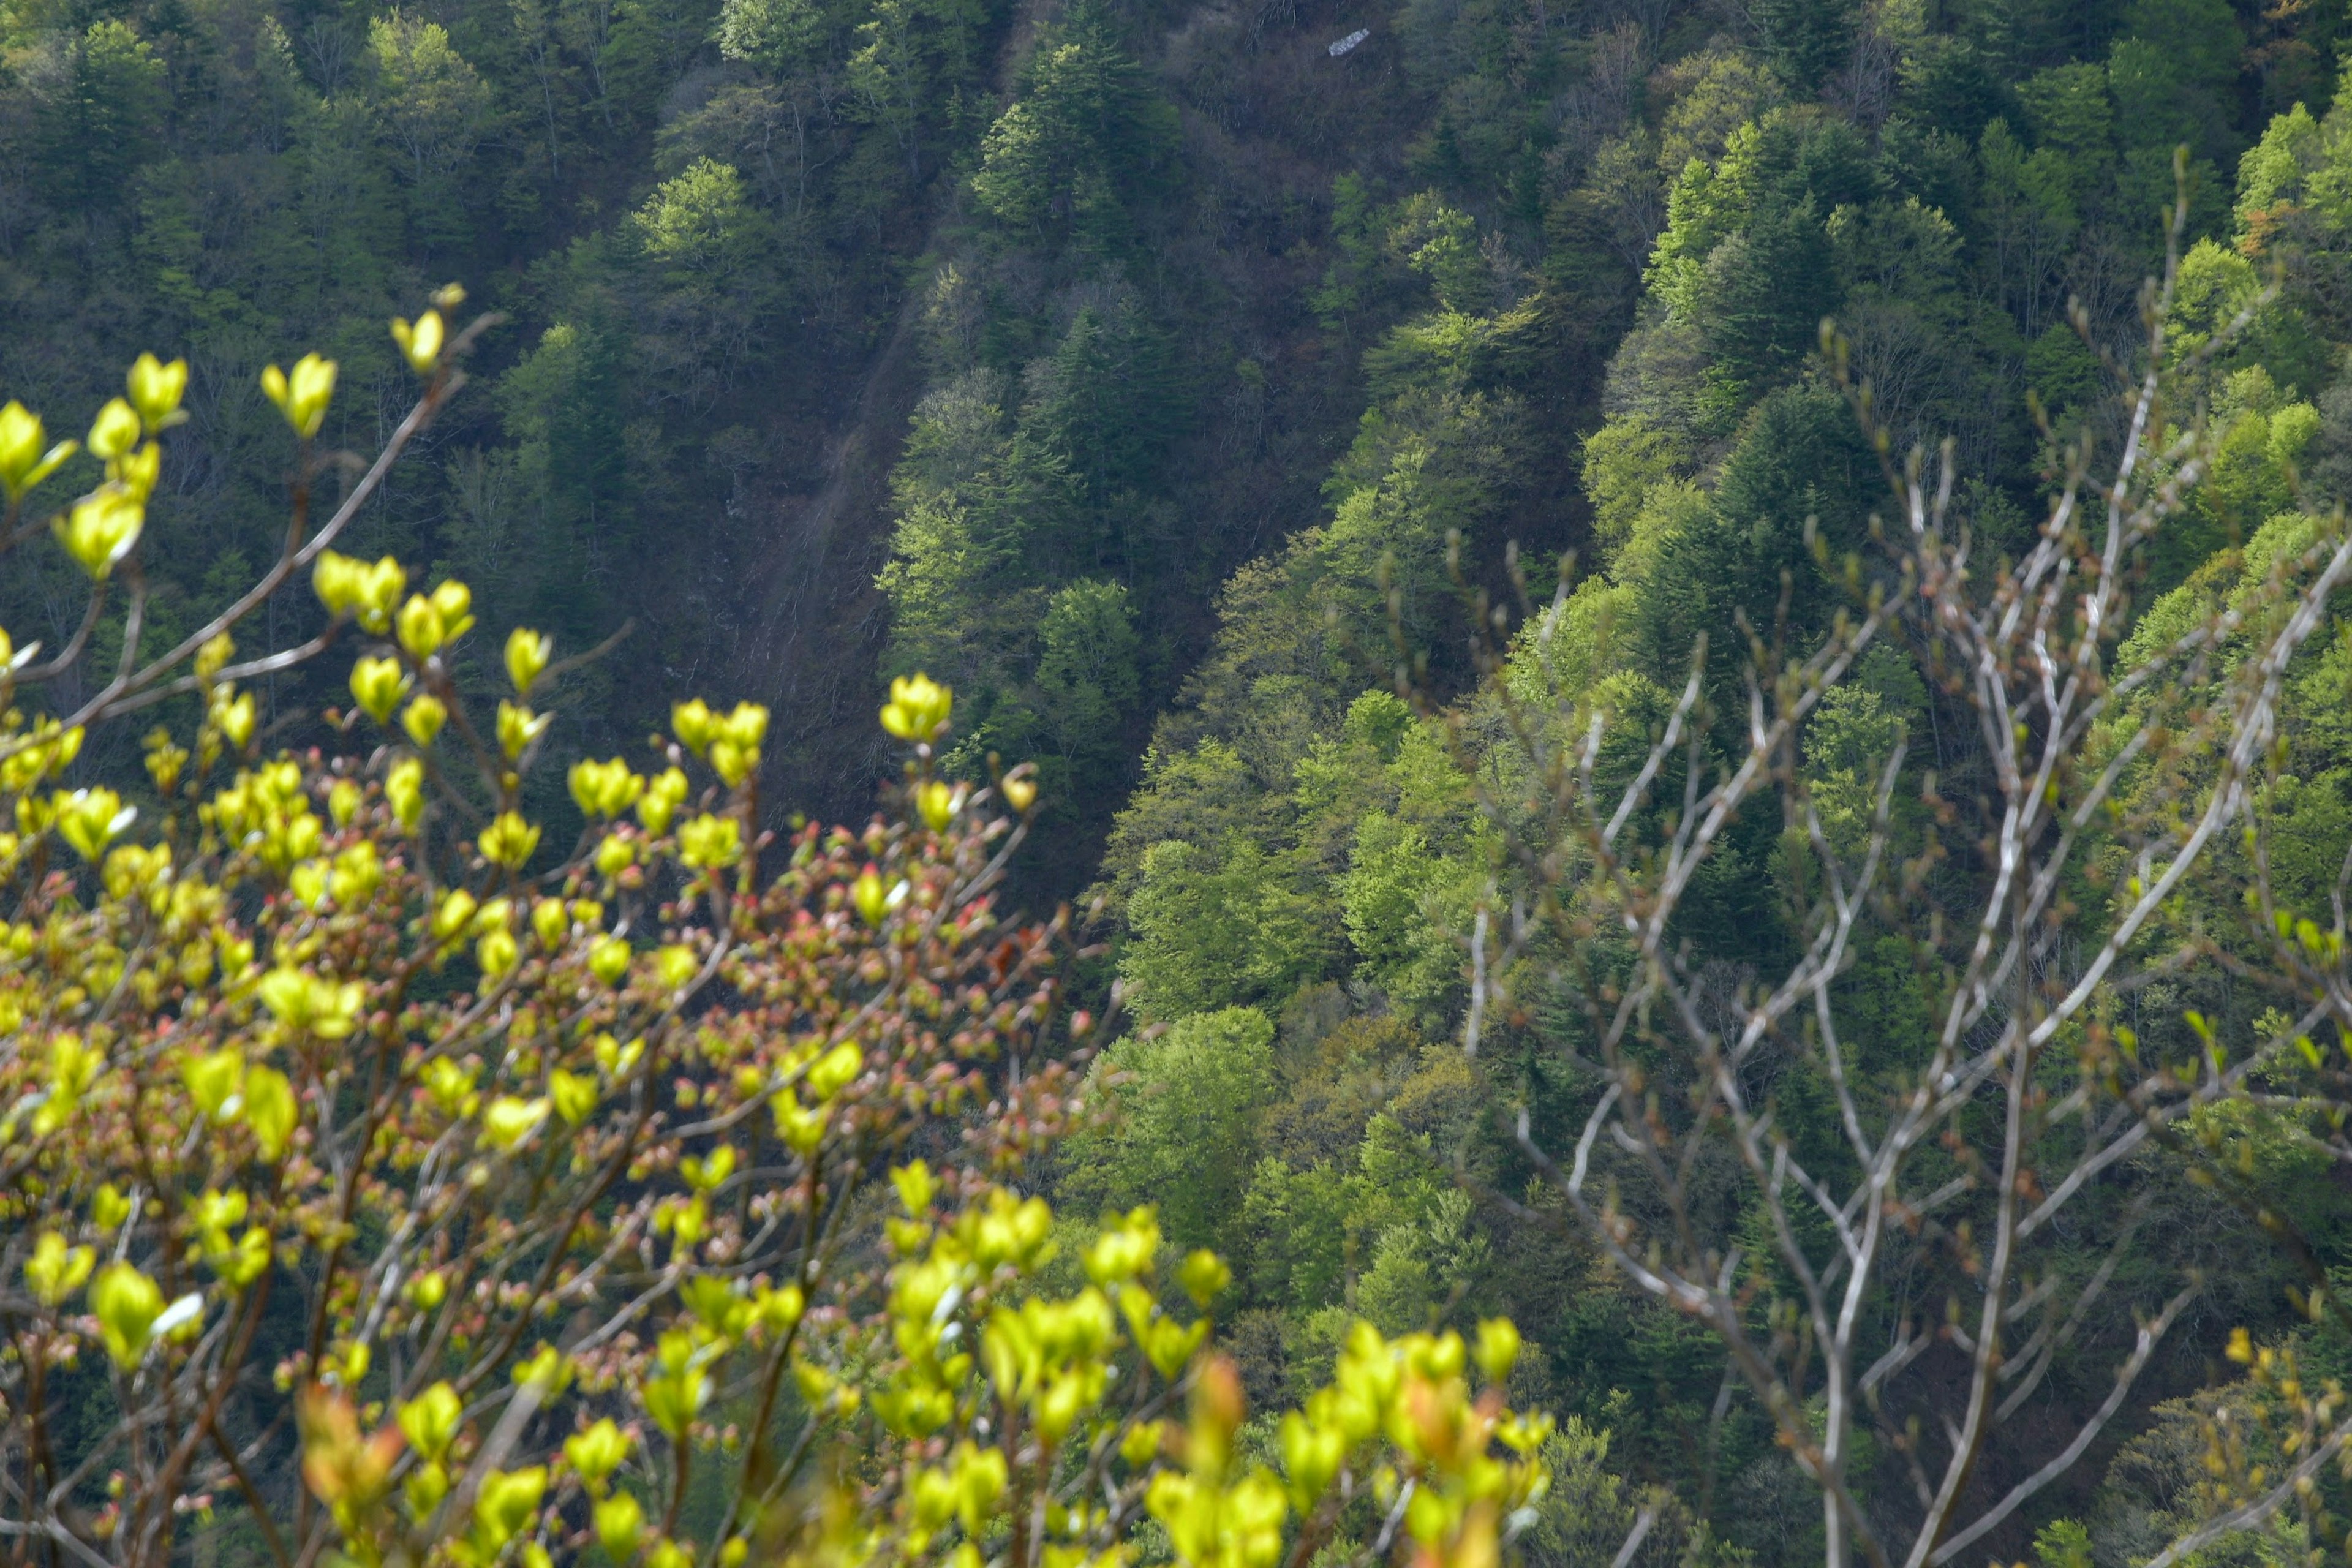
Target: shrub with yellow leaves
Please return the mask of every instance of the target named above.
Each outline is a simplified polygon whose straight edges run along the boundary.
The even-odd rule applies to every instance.
[[[0,1260],[10,1342],[0,1376],[0,1530],[84,1563],[161,1568],[192,1518],[238,1510],[274,1563],[546,1568],[600,1552],[616,1566],[729,1568],[813,1552],[856,1562],[1124,1563],[1149,1520],[1183,1563],[1252,1565],[1340,1554],[1491,1563],[1542,1491],[1541,1424],[1504,1407],[1509,1333],[1349,1339],[1330,1388],[1280,1422],[1281,1469],[1244,1456],[1237,1384],[1210,1337],[1227,1269],[1208,1253],[1170,1260],[1149,1210],[1105,1221],[1074,1293],[1053,1284],[1054,1215],[1011,1186],[1075,1120],[1084,1029],[1064,1005],[1067,919],[1016,926],[993,903],[1034,795],[1021,769],[992,787],[937,776],[953,694],[924,677],[896,683],[881,722],[908,750],[905,786],[865,829],[771,831],[756,806],[764,708],[684,701],[650,755],[577,763],[567,779],[586,830],[559,844],[524,789],[570,665],[528,627],[505,643],[505,696],[461,689],[470,591],[331,548],[383,471],[458,385],[475,327],[448,336],[436,310],[397,332],[426,390],[383,457],[326,526],[303,533],[233,610],[142,664],[136,521],[77,522],[80,507],[142,508],[186,369],[144,358],[88,437],[109,473],[53,530],[92,578],[91,619],[118,579],[130,595],[119,674],[97,694],[44,713],[37,690],[79,658],[89,627],[47,666],[0,660],[0,784],[16,829],[0,845]],[[327,715],[340,747],[264,756],[248,679],[349,640],[352,711]],[[93,725],[178,694],[196,700],[144,737],[148,795],[67,779]],[[231,627],[306,567],[327,627],[293,653],[236,663]],[[34,416],[0,407],[0,468],[13,540],[25,499],[65,460]],[[336,376],[315,354],[264,377],[310,465]]]

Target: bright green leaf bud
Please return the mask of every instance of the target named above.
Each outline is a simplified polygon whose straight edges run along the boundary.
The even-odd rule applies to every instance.
[[[108,485],[79,500],[53,522],[53,532],[68,554],[94,582],[103,580],[137,542],[143,525],[143,505],[136,496],[122,487]]]
[[[181,1075],[194,1107],[205,1120],[225,1122],[233,1115],[231,1102],[236,1100],[235,1110],[242,1110],[242,1091],[247,1065],[242,1051],[233,1045],[213,1052],[189,1052],[182,1058]]]
[[[918,1160],[891,1171],[891,1180],[903,1206],[910,1216],[919,1218],[927,1214],[939,1190],[938,1179],[926,1162]]]
[[[445,323],[438,310],[427,310],[414,323],[396,318],[390,324],[391,334],[414,371],[420,375],[430,375],[437,367],[445,336]]]
[[[511,1381],[520,1386],[535,1386],[542,1401],[560,1394],[569,1384],[572,1370],[569,1362],[555,1346],[543,1342],[530,1357],[516,1365],[510,1373]]]
[[[698,869],[716,870],[732,865],[741,857],[740,824],[734,817],[701,815],[685,824],[679,830],[679,857],[686,866]]]
[[[688,782],[682,771],[673,767],[648,781],[635,805],[640,821],[648,832],[657,836],[667,832],[676,810],[689,794]]]
[[[163,451],[158,444],[151,441],[107,465],[108,477],[143,506],[160,479]]]
[[[49,476],[78,449],[78,443],[68,439],[44,450],[46,433],[43,420],[13,399],[0,408],[0,489],[5,489],[11,501],[20,501],[24,495]]]
[[[180,407],[189,378],[186,360],[178,358],[165,365],[150,353],[142,353],[131,367],[126,381],[131,402],[151,435],[186,418]]]
[[[600,875],[609,879],[618,877],[635,862],[635,851],[634,843],[620,832],[608,833],[600,842],[594,855],[594,864]]]
[[[880,927],[891,908],[904,896],[906,885],[902,880],[895,890],[886,889],[877,871],[870,864],[853,884],[851,891],[852,901],[861,916],[870,927]]]
[[[528,696],[536,681],[547,668],[551,658],[552,639],[543,634],[518,626],[509,634],[505,649],[506,668],[518,695]]]
[[[699,698],[673,705],[672,731],[681,743],[697,755],[703,754],[719,721],[707,704]]]
[[[43,1305],[54,1310],[90,1277],[95,1255],[90,1247],[68,1247],[65,1238],[54,1231],[42,1234],[23,1268],[27,1287]]]
[[[88,861],[96,864],[103,856],[107,846],[136,819],[137,808],[124,805],[114,792],[101,787],[58,795],[53,801],[54,820],[61,837]]]
[[[398,659],[390,657],[363,658],[356,661],[350,677],[350,688],[360,707],[379,723],[387,723],[412,681]]]
[[[536,715],[529,708],[501,700],[499,706],[496,729],[502,751],[509,763],[517,762],[551,722],[552,715]]]
[[[431,604],[441,617],[445,642],[452,642],[464,636],[474,625],[469,587],[460,580],[446,580],[435,586],[431,595]]]
[[[480,835],[478,846],[485,858],[492,864],[519,870],[536,850],[541,837],[541,828],[510,811],[500,814]]]
[[[623,760],[615,758],[601,763],[585,758],[572,766],[567,777],[572,796],[586,816],[617,817],[635,802],[645,788],[645,781],[633,773]]]
[[[1475,1360],[1490,1384],[1500,1385],[1507,1382],[1517,1361],[1521,1346],[1521,1336],[1514,1322],[1505,1317],[1483,1321],[1478,1324]]]
[[[126,1372],[135,1369],[143,1358],[165,1306],[161,1288],[128,1262],[115,1262],[100,1272],[89,1288],[89,1301],[110,1356]]]
[[[608,1479],[626,1458],[630,1446],[630,1436],[609,1418],[604,1418],[564,1441],[563,1456],[592,1492],[602,1493]]]
[[[538,1513],[545,1490],[547,1473],[542,1466],[507,1473],[493,1472],[481,1482],[475,1504],[475,1525],[478,1542],[491,1555],[530,1524]]]
[[[397,1406],[395,1421],[411,1446],[426,1459],[437,1461],[446,1456],[456,1436],[464,1405],[453,1385],[444,1380],[425,1390],[417,1398]]]
[[[932,742],[946,726],[951,714],[952,695],[950,689],[919,672],[911,678],[900,677],[892,681],[890,701],[881,710],[880,720],[887,732],[898,739],[921,743]]]
[[[1178,1268],[1177,1279],[1198,1306],[1204,1310],[1231,1285],[1232,1270],[1213,1251],[1199,1249],[1189,1254]]]
[[[600,940],[592,950],[589,961],[590,971],[605,984],[617,984],[626,975],[632,957],[631,948],[625,940],[609,936]]]
[[[421,822],[425,805],[424,785],[425,773],[422,762],[413,757],[403,759],[393,765],[386,778],[385,797],[404,829],[413,833]],[[411,703],[411,718],[415,714],[416,704]]]
[[[275,1069],[262,1065],[248,1068],[243,1089],[245,1123],[253,1134],[263,1160],[274,1163],[281,1157],[290,1142],[297,1123],[298,1105],[289,1079]]]
[[[91,454],[104,461],[112,462],[134,449],[142,435],[142,421],[130,403],[120,397],[110,400],[100,410],[89,433],[86,444]]]
[[[821,1100],[830,1100],[855,1080],[863,1068],[863,1053],[855,1042],[845,1041],[833,1047],[811,1065],[807,1071],[806,1079],[812,1093]]]
[[[438,651],[446,639],[443,619],[429,599],[421,595],[412,595],[400,609],[395,621],[395,634],[402,647],[420,664]]]
[[[643,1507],[633,1495],[620,1491],[596,1504],[593,1510],[594,1527],[599,1542],[615,1564],[625,1564],[635,1556],[641,1542],[645,1519]]]
[[[483,1139],[501,1152],[510,1152],[540,1127],[551,1109],[546,1097],[525,1100],[516,1097],[502,1096],[493,1100],[482,1113]]]
[[[601,1095],[597,1080],[593,1076],[572,1074],[559,1068],[550,1072],[549,1098],[556,1111],[569,1126],[581,1126],[593,1112]]]
[[[261,375],[261,388],[301,439],[314,438],[321,428],[336,382],[337,363],[310,352],[296,363],[290,375],[273,363]]]
[[[406,585],[406,573],[394,558],[385,555],[371,565],[356,567],[352,607],[362,628],[380,636],[390,631],[400,597]]]
[[[243,752],[249,743],[256,727],[257,716],[254,701],[250,694],[233,694],[228,686],[215,687],[206,720],[236,751]]]
[[[339,614],[350,607],[356,595],[360,563],[333,551],[323,551],[314,562],[312,583],[315,595],[331,614]]]
[[[520,960],[520,949],[513,933],[501,927],[483,932],[477,944],[477,962],[486,974],[494,978],[502,977],[512,970]]]
[[[916,790],[916,805],[920,815],[934,832],[943,832],[951,822],[960,805],[956,791],[945,782],[934,780],[924,783]]]
[[[446,722],[448,710],[442,700],[429,692],[420,693],[411,701],[403,716],[403,729],[413,742],[422,749],[431,747]]]

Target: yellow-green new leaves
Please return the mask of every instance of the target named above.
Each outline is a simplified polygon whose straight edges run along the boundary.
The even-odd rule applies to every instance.
[[[1478,1324],[1474,1360],[1489,1383],[1500,1386],[1507,1382],[1516,1363],[1521,1346],[1521,1336],[1515,1324],[1508,1319],[1484,1320]]]
[[[817,1100],[828,1101],[836,1097],[855,1080],[863,1068],[864,1057],[861,1048],[854,1041],[844,1041],[830,1049],[810,1065],[806,1076],[807,1086]]]
[[[143,525],[143,504],[140,497],[125,487],[110,484],[79,500],[53,522],[52,531],[61,546],[94,582],[104,579],[136,543]]]
[[[741,856],[740,824],[734,817],[702,815],[681,826],[678,836],[679,858],[686,866],[702,870],[718,870],[735,864]]]
[[[534,1521],[546,1490],[547,1470],[543,1466],[512,1472],[493,1472],[481,1482],[474,1508],[474,1543],[482,1561],[486,1562]]]
[[[1267,1568],[1279,1560],[1288,1501],[1273,1474],[1257,1466],[1233,1480],[1234,1439],[1243,1418],[1244,1404],[1239,1379],[1231,1363],[1218,1358],[1202,1368],[1193,1386],[1192,1419],[1185,1444],[1185,1470],[1161,1470],[1152,1477],[1146,1489],[1146,1509],[1167,1531],[1177,1562],[1203,1568]]]
[[[591,973],[606,985],[618,984],[626,975],[632,958],[632,951],[627,942],[620,938],[608,936],[599,940],[591,950],[589,963]]]
[[[273,363],[263,371],[259,383],[266,395],[277,406],[298,436],[306,440],[316,437],[322,426],[335,384],[337,363],[310,352],[296,363],[290,374]]]
[[[47,1096],[33,1116],[32,1128],[36,1135],[46,1136],[70,1123],[82,1100],[106,1070],[104,1055],[74,1033],[58,1035],[51,1043]]]
[[[395,621],[395,632],[401,647],[415,659],[420,662],[433,656],[446,640],[445,624],[429,599],[421,595],[413,595],[401,607]]]
[[[448,710],[443,701],[430,693],[419,693],[403,715],[403,730],[420,749],[431,747],[446,722]]]
[[[642,1539],[645,1519],[642,1506],[634,1496],[626,1492],[618,1492],[596,1503],[593,1510],[593,1523],[598,1541],[615,1563],[625,1564],[635,1554]]]
[[[446,336],[446,325],[439,310],[428,310],[413,323],[404,319],[394,319],[390,324],[391,334],[415,373],[420,375],[430,375],[437,368]]]
[[[1207,1249],[1197,1249],[1186,1257],[1177,1271],[1178,1280],[1198,1307],[1204,1310],[1231,1285],[1232,1269],[1217,1254]]]
[[[181,407],[188,379],[187,361],[178,358],[165,364],[151,353],[142,353],[130,368],[125,381],[131,403],[150,436],[185,420],[187,416]]]
[[[648,832],[657,836],[667,832],[676,810],[688,796],[688,784],[684,773],[673,766],[647,781],[636,803],[636,812],[641,823]]]
[[[585,816],[618,817],[635,804],[646,787],[646,780],[632,773],[625,761],[615,757],[603,763],[586,759],[573,764],[567,774],[571,794]]]
[[[683,1442],[710,1393],[713,1382],[705,1368],[717,1356],[716,1345],[698,1345],[691,1335],[675,1331],[662,1335],[656,1347],[656,1368],[645,1380],[641,1393],[646,1414],[658,1429],[676,1442]]]
[[[234,1044],[213,1052],[188,1051],[181,1058],[181,1075],[193,1104],[202,1117],[211,1121],[226,1122],[243,1109],[242,1095],[246,1068],[243,1053]]]
[[[700,699],[673,706],[673,731],[683,744],[706,760],[730,788],[740,785],[757,767],[770,717],[768,709],[753,703],[740,703],[723,718],[714,712]]]
[[[528,696],[538,679],[545,672],[552,656],[552,639],[542,633],[517,626],[509,635],[505,647],[505,666],[510,680],[519,696]]]
[[[261,977],[257,993],[274,1017],[289,1031],[306,1032],[328,1040],[347,1037],[356,1026],[365,997],[365,986],[359,981],[331,982],[307,972],[280,966]]]
[[[483,1140],[502,1152],[511,1152],[544,1123],[551,1107],[545,1097],[527,1100],[515,1097],[501,1097],[492,1101],[482,1113]]]
[[[414,833],[423,819],[425,772],[422,762],[413,757],[404,759],[393,765],[386,777],[385,796],[397,820],[405,830]],[[412,704],[411,712],[415,711],[415,704]]]
[[[111,841],[136,821],[137,808],[124,805],[113,791],[99,787],[58,795],[53,801],[53,819],[59,834],[87,862],[100,862]]]
[[[257,1065],[247,1071],[243,1091],[245,1121],[264,1161],[274,1162],[280,1158],[290,1142],[298,1117],[298,1104],[289,1079],[277,1069]]]
[[[396,1422],[411,1447],[427,1460],[437,1461],[445,1458],[457,1435],[463,1407],[462,1400],[449,1382],[436,1383],[416,1398],[397,1407]]]
[[[496,731],[504,755],[509,763],[520,761],[526,750],[546,731],[553,716],[534,714],[529,708],[501,700],[498,707]]]
[[[938,1178],[925,1161],[919,1160],[891,1170],[890,1178],[901,1204],[909,1216],[919,1219],[927,1214],[940,1189]]]
[[[26,493],[47,478],[78,449],[78,443],[69,439],[44,448],[46,433],[43,420],[13,399],[0,408],[0,485],[12,503],[20,501]]]
[[[200,1250],[205,1261],[232,1290],[243,1290],[268,1270],[271,1260],[272,1247],[270,1234],[261,1226],[247,1226],[242,1237],[233,1240],[229,1232],[245,1222],[249,1202],[244,1191],[233,1189],[226,1191],[208,1190],[190,1202],[190,1216],[196,1227]]]
[[[967,1538],[975,1541],[982,1535],[1009,1482],[1010,1468],[1002,1451],[993,1447],[983,1449],[968,1441],[960,1443],[943,1468],[920,1469],[911,1479],[908,1489],[916,1551],[928,1543],[928,1538],[952,1520],[961,1524]]]
[[[530,858],[539,846],[541,831],[539,826],[528,823],[517,814],[509,811],[501,814],[480,834],[478,843],[484,858],[492,864],[517,870]]]
[[[138,445],[143,428],[139,415],[126,400],[118,397],[108,401],[96,416],[87,437],[88,448],[93,456],[110,463],[131,453]]]
[[[152,1280],[127,1262],[116,1262],[100,1271],[89,1289],[89,1300],[92,1314],[98,1319],[104,1345],[116,1364],[127,1371],[134,1369],[143,1358],[165,1307],[162,1290]]]
[[[887,732],[898,739],[924,744],[934,741],[950,721],[953,698],[950,689],[919,672],[914,676],[893,679],[890,700],[880,711],[880,721]]]
[[[53,1231],[42,1234],[23,1268],[27,1288],[45,1307],[56,1309],[90,1277],[95,1255],[89,1247],[68,1247],[63,1237]]]
[[[350,689],[362,710],[379,723],[386,723],[408,689],[412,679],[396,658],[362,658],[355,662],[350,679]]]
[[[583,1124],[593,1112],[600,1098],[600,1089],[596,1079],[591,1075],[575,1075],[560,1068],[550,1072],[548,1098],[556,1111],[567,1124],[576,1127]]]
[[[572,1362],[564,1358],[564,1353],[541,1339],[538,1348],[527,1361],[519,1361],[508,1375],[515,1380],[515,1387],[528,1387],[542,1401],[554,1398],[572,1386]]]
[[[944,832],[961,805],[961,791],[942,781],[933,780],[923,783],[914,793],[919,813],[934,832]]]
[[[320,554],[313,567],[313,591],[331,615],[352,614],[365,630],[380,635],[387,633],[406,583],[406,574],[394,559],[386,555],[371,565],[327,550]]]
[[[566,1460],[593,1494],[602,1495],[611,1477],[627,1458],[631,1438],[609,1418],[603,1418],[566,1440],[562,1450]]]
[[[869,864],[851,886],[851,902],[869,926],[879,928],[890,910],[906,898],[909,887],[903,879],[887,887],[876,868]]]

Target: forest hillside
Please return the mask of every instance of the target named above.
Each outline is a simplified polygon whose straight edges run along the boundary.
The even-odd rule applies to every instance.
[[[98,407],[141,350],[185,353],[131,610],[85,595],[77,549],[19,552],[0,586],[8,647],[68,648],[45,702],[105,707],[110,660],[203,629],[280,556],[287,508],[362,498],[336,549],[471,584],[447,649],[401,643],[421,678],[494,681],[518,626],[551,637],[564,700],[518,718],[478,816],[550,824],[542,862],[598,832],[595,757],[728,758],[726,847],[680,850],[688,907],[758,835],[866,813],[905,752],[1016,808],[1007,900],[1083,928],[1067,1128],[1019,1170],[1062,1215],[1040,1278],[1075,1290],[1097,1217],[1154,1205],[1152,1245],[1227,1262],[1212,1349],[1253,1412],[1302,1405],[1358,1340],[1516,1323],[1509,1399],[1554,1413],[1551,1503],[1527,1502],[1503,1545],[1538,1563],[2314,1563],[2352,1545],[2342,1387],[2352,1368],[2347,902],[2352,862],[2352,624],[2339,589],[2352,447],[2352,21],[2339,0],[0,0],[0,395],[47,411]],[[268,594],[240,626],[256,746],[305,748],[352,733],[341,662],[267,658],[366,616],[320,579]],[[309,348],[340,366],[319,450],[408,448],[380,482],[344,456],[289,474],[285,402],[258,378]],[[137,725],[100,731],[53,771],[142,799]],[[446,284],[446,310],[495,315],[446,364],[385,332]],[[952,689],[953,727],[874,729],[877,692]],[[126,481],[95,434],[51,482],[93,494]],[[1290,1432],[1267,1415],[1227,1436],[1270,1464]],[[870,897],[845,837],[829,912]],[[760,704],[742,737],[675,700]],[[939,832],[976,794],[908,795]],[[1195,1560],[1167,1531],[1136,1537],[1134,1561]],[[159,713],[216,727],[194,694]]]

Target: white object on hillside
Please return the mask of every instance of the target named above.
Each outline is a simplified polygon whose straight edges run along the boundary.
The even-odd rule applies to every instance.
[[[1329,45],[1327,53],[1334,58],[1347,54],[1366,40],[1370,36],[1370,28],[1361,28]]]

